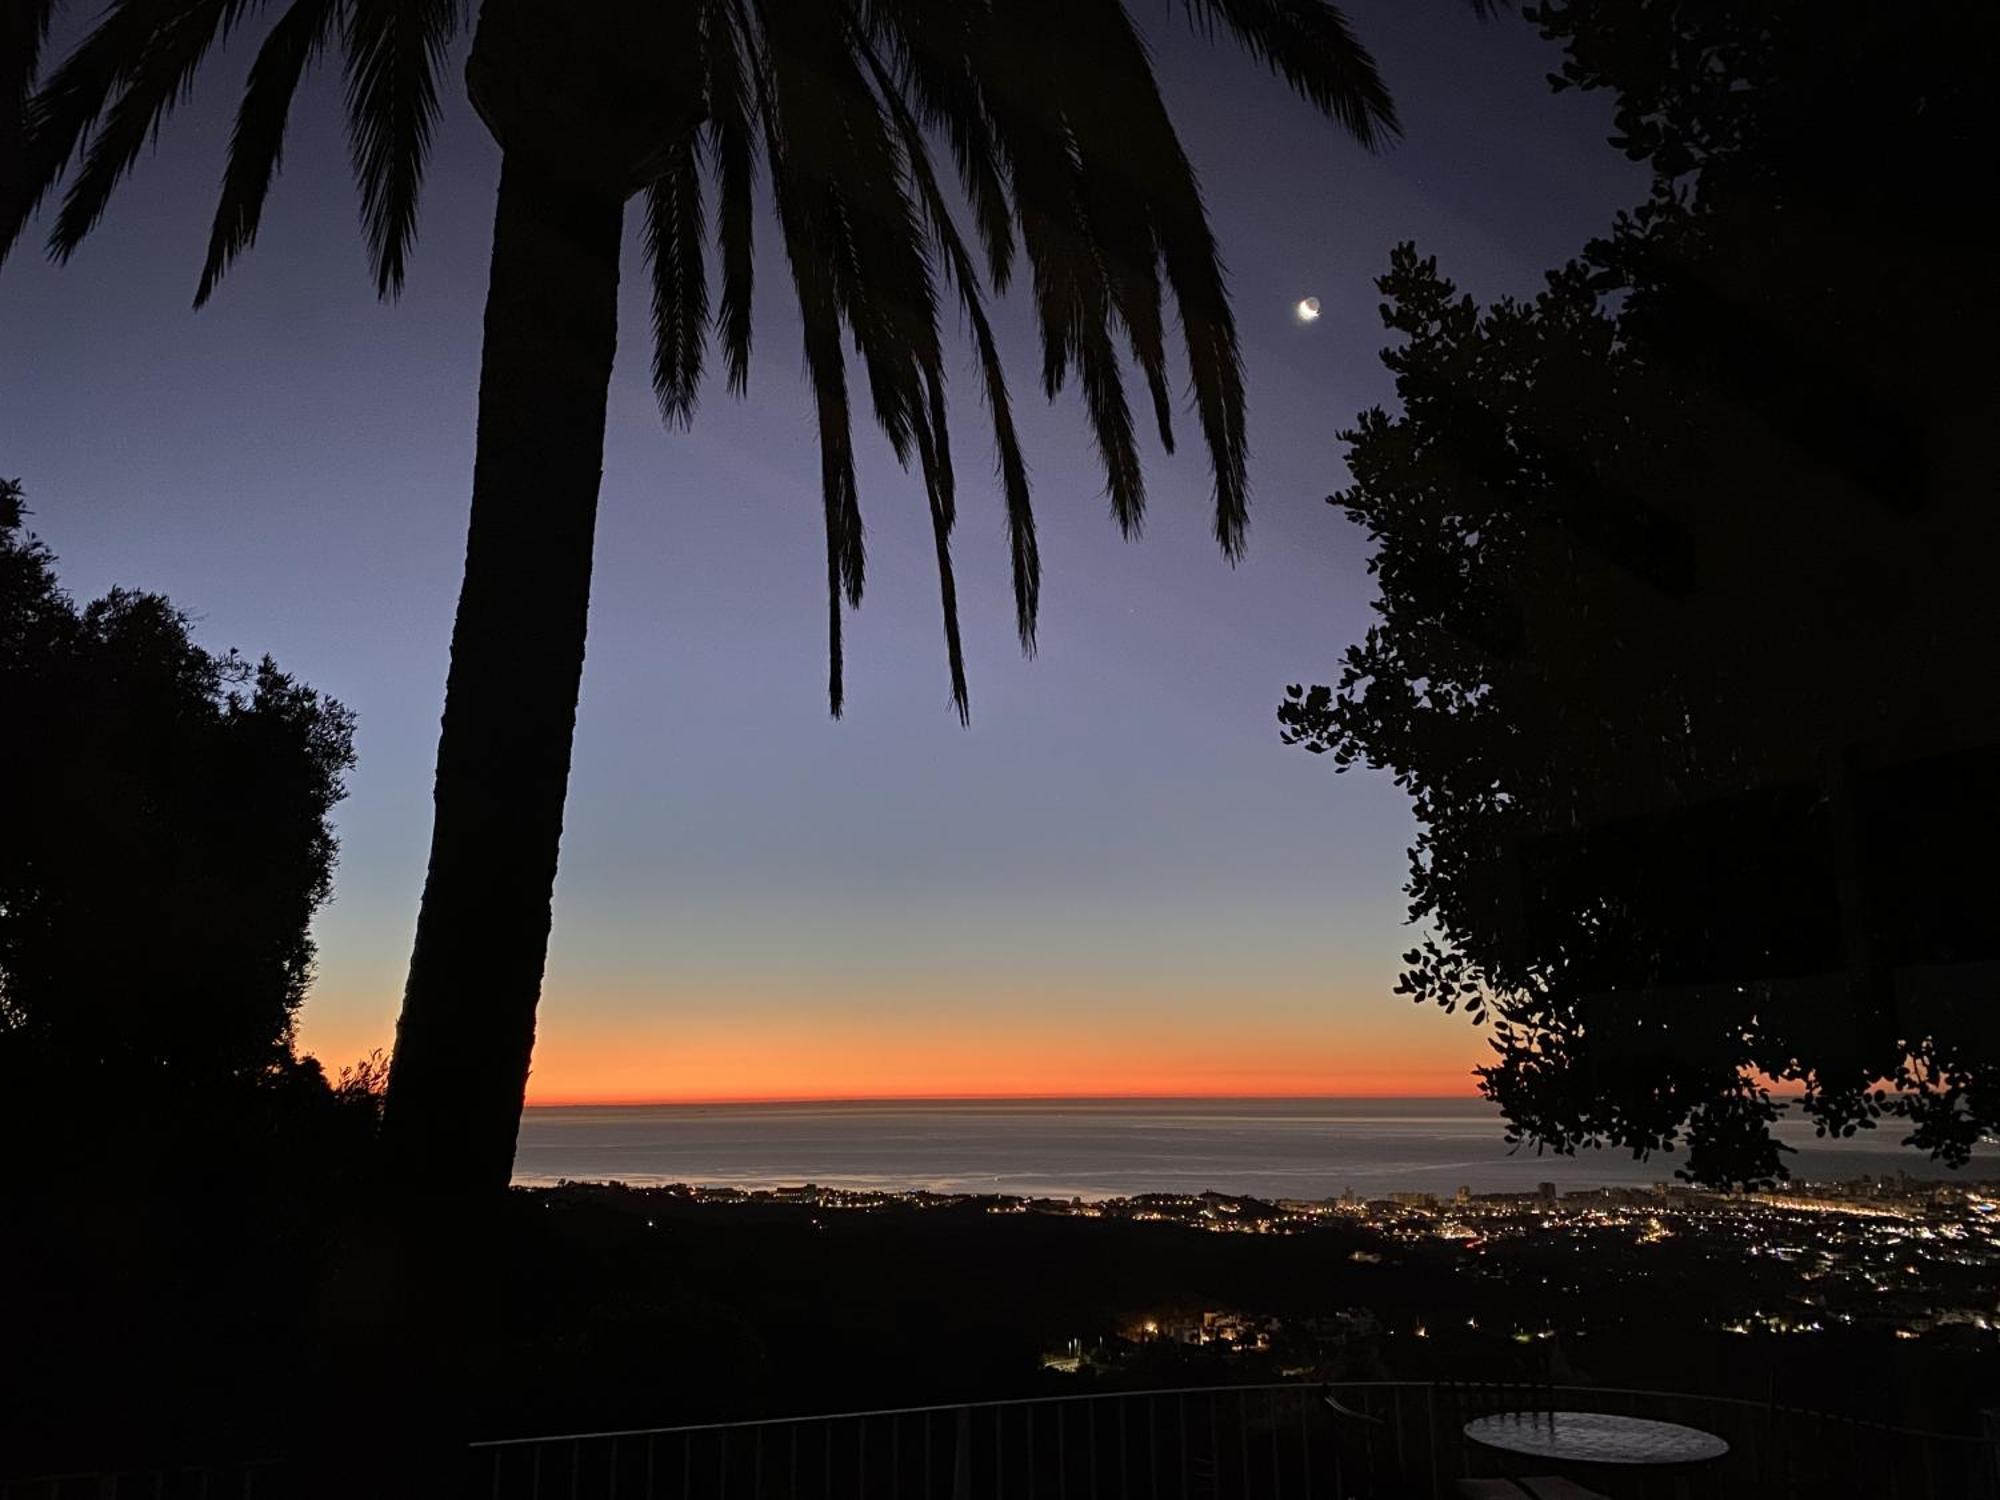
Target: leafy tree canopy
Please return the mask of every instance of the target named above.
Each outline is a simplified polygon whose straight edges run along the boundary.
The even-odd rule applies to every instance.
[[[1823,1132],[1843,1135],[1901,1115],[1914,1145],[1955,1163],[2000,1122],[1990,831],[2000,824],[2000,724],[1990,687],[2000,618],[1990,573],[2000,535],[1986,444],[1995,412],[1992,302],[1965,278],[1976,259],[1966,199],[1992,152],[1985,88],[1997,30],[1990,8],[1805,3],[1693,6],[1662,0],[1557,0],[1528,14],[1567,54],[1556,84],[1614,91],[1618,146],[1654,170],[1652,194],[1530,299],[1479,307],[1407,244],[1380,283],[1401,411],[1368,410],[1349,433],[1351,487],[1330,499],[1369,532],[1378,618],[1331,685],[1291,688],[1279,714],[1289,743],[1393,772],[1419,816],[1407,893],[1421,939],[1398,989],[1491,1024],[1496,1060],[1480,1074],[1518,1139],[1543,1147],[1687,1148],[1684,1176],[1715,1182],[1769,1182],[1786,1172],[1770,1127],[1788,1087]]]
[[[94,1122],[141,1116],[148,1131],[228,1117],[248,1095],[286,1086],[327,1093],[316,1063],[292,1055],[294,1021],[312,972],[311,916],[329,897],[337,845],[328,819],[353,760],[351,712],[281,672],[273,661],[210,654],[191,640],[188,617],[160,595],[117,589],[79,608],[57,583],[52,554],[25,529],[21,488],[0,483],[0,720],[9,726],[0,747],[0,1076],[10,1111],[52,1107],[83,1143]]]

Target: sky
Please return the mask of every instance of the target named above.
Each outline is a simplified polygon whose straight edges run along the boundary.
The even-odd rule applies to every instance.
[[[1363,152],[1239,52],[1194,36],[1168,0],[1135,2],[1228,261],[1249,378],[1252,504],[1249,556],[1232,569],[1214,548],[1200,445],[1145,450],[1151,503],[1142,540],[1123,541],[1109,518],[1079,404],[1040,402],[1033,331],[1018,293],[995,309],[1036,494],[1044,567],[1039,656],[1024,662],[1013,639],[1004,528],[968,352],[958,344],[953,442],[962,466],[956,555],[973,707],[969,730],[951,713],[922,488],[871,434],[861,441],[869,595],[847,627],[847,716],[827,718],[818,456],[786,278],[763,222],[749,400],[709,383],[692,433],[663,430],[649,386],[636,211],[629,214],[621,347],[611,389],[591,629],[530,1102],[983,1095],[1466,1094],[1485,1045],[1470,1025],[1392,994],[1403,950],[1408,803],[1382,773],[1345,773],[1279,742],[1274,712],[1287,682],[1328,680],[1370,619],[1363,536],[1322,501],[1346,481],[1339,433],[1363,407],[1392,400],[1372,279],[1408,238],[1475,297],[1526,294],[1644,188],[1637,170],[1607,145],[1608,102],[1546,87],[1557,58],[1516,15],[1483,24],[1451,0],[1358,0],[1347,9],[1395,92],[1406,136],[1379,156]],[[27,241],[0,271],[0,474],[19,478],[67,586],[81,599],[116,584],[160,590],[195,616],[203,645],[261,653],[357,711],[359,761],[337,819],[342,853],[299,1040],[332,1068],[391,1042],[428,844],[430,774],[469,499],[479,329],[498,154],[450,75],[408,289],[385,305],[366,274],[332,70],[302,89],[260,238],[201,313],[189,309],[247,45],[213,62],[79,254],[56,268]]]

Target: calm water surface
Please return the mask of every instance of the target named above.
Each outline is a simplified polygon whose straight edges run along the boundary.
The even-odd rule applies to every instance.
[[[830,1186],[1093,1197],[1205,1189],[1270,1197],[1332,1198],[1350,1186],[1365,1197],[1401,1190],[1527,1191],[1543,1180],[1568,1188],[1644,1184],[1670,1179],[1680,1158],[1667,1153],[1639,1163],[1621,1153],[1595,1152],[1569,1159],[1508,1150],[1497,1111],[1479,1099],[1283,1100],[1198,1100],[891,1102],[530,1108],[523,1119],[515,1182],[546,1185],[560,1178],[759,1187],[808,1181]],[[1900,1130],[1883,1130],[1835,1145],[1813,1140],[1810,1125],[1789,1120],[1778,1131],[1799,1153],[1788,1161],[1798,1178],[1826,1179],[1909,1170],[1912,1176],[1947,1178],[1955,1174],[1897,1146]],[[2000,1177],[2000,1150],[1987,1149],[1966,1175]]]

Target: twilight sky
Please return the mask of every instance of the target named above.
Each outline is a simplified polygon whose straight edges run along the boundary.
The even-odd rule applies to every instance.
[[[1388,392],[1372,280],[1396,240],[1412,237],[1475,296],[1525,292],[1643,189],[1639,173],[1606,145],[1606,101],[1547,91],[1554,56],[1516,16],[1482,25],[1453,0],[1353,0],[1350,13],[1393,85],[1407,139],[1368,157],[1241,55],[1193,36],[1168,0],[1135,0],[1230,265],[1249,374],[1253,501],[1249,558],[1232,570],[1210,540],[1205,462],[1191,435],[1175,459],[1147,450],[1151,510],[1143,542],[1124,543],[1109,520],[1077,403],[1041,404],[1030,324],[1019,296],[995,308],[1036,491],[1045,569],[1040,656],[1024,663],[1013,644],[1004,535],[968,355],[958,357],[959,581],[974,709],[969,731],[950,712],[922,487],[860,432],[870,593],[848,627],[847,718],[826,717],[819,472],[787,280],[761,221],[757,345],[747,402],[711,384],[691,435],[662,430],[648,384],[636,211],[629,215],[623,345],[611,395],[592,628],[531,1101],[974,1094],[1466,1092],[1483,1044],[1466,1023],[1396,998],[1408,805],[1384,777],[1348,774],[1278,744],[1273,711],[1286,681],[1324,679],[1369,618],[1361,536],[1320,501],[1346,479],[1336,431]],[[342,856],[301,1041],[333,1066],[390,1041],[427,848],[429,775],[469,498],[479,325],[498,154],[451,81],[410,283],[399,304],[378,304],[365,271],[332,71],[303,89],[260,239],[201,314],[189,310],[247,46],[223,53],[72,264],[53,268],[27,242],[0,273],[0,473],[20,479],[72,592],[91,597],[114,583],[162,590],[198,617],[203,644],[262,653],[358,710],[360,764],[339,815]],[[1290,309],[1309,294],[1325,315],[1301,327]]]

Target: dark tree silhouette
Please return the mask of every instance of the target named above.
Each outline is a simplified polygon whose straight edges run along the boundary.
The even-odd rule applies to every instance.
[[[2000,1117],[1991,831],[2000,824],[2000,720],[1990,688],[2000,611],[1991,577],[2000,531],[1987,438],[1996,413],[1993,300],[1963,281],[1978,256],[1963,196],[1990,159],[1988,76],[1997,30],[1990,8],[1782,3],[1739,8],[1577,0],[1534,12],[1569,52],[1561,83],[1616,90],[1618,145],[1655,170],[1653,195],[1530,300],[1479,308],[1406,245],[1381,283],[1401,414],[1367,411],[1349,434],[1352,486],[1332,500],[1370,533],[1379,618],[1331,686],[1291,689],[1280,715],[1288,741],[1393,772],[1416,802],[1410,915],[1426,929],[1399,990],[1492,1021],[1498,1059],[1481,1076],[1519,1138],[1553,1148],[1687,1145],[1689,1176],[1752,1183],[1782,1175],[1772,1086],[1795,1085],[1821,1130],[1844,1135],[1894,1113],[1913,1122],[1909,1143],[1956,1162]]]
[[[1143,377],[1163,445],[1172,446],[1165,299],[1177,308],[1195,416],[1214,468],[1215,536],[1230,557],[1241,549],[1245,520],[1245,412],[1235,330],[1200,192],[1155,84],[1146,50],[1119,0],[627,0],[585,6],[482,0],[466,73],[471,102],[503,150],[482,364],[472,516],[439,752],[432,852],[389,1087],[385,1139],[406,1180],[488,1190],[507,1181],[532,1046],[581,668],[625,202],[642,197],[653,300],[653,380],[669,424],[691,418],[712,329],[732,389],[747,380],[755,180],[765,175],[792,273],[822,447],[833,712],[841,710],[840,616],[862,596],[864,564],[851,435],[855,373],[898,459],[919,469],[934,529],[952,698],[967,712],[950,551],[956,504],[939,323],[951,298],[965,313],[993,431],[1011,546],[1018,635],[1032,650],[1040,573],[1028,484],[981,287],[1004,288],[1022,263],[1040,321],[1044,390],[1081,385],[1118,524],[1136,528],[1146,500],[1120,346]],[[255,234],[297,83],[324,51],[340,55],[363,220],[380,291],[393,294],[405,275],[427,145],[440,113],[436,80],[461,21],[461,0],[289,0],[259,44],[239,113],[198,302]],[[74,250],[222,33],[266,9],[250,0],[124,0],[44,79],[38,57],[58,0],[24,0],[0,40],[0,103],[13,144],[0,212],[0,251],[14,243],[44,195],[69,173],[50,241],[58,257]],[[1193,25],[1228,34],[1365,145],[1394,133],[1392,105],[1369,56],[1325,0],[1187,0]],[[942,145],[977,230],[967,242],[935,160]],[[711,300],[703,258],[712,214],[719,249],[720,295]]]
[[[7,1114],[48,1144],[20,1169],[58,1174],[109,1150],[127,1170],[151,1169],[205,1130],[205,1145],[236,1161],[227,1138],[255,1116],[268,1128],[285,1117],[284,1098],[328,1094],[316,1063],[293,1056],[293,1023],[312,972],[311,916],[329,897],[337,845],[328,820],[353,757],[351,713],[279,671],[274,662],[207,653],[190,639],[188,618],[160,595],[118,589],[78,609],[58,585],[49,551],[26,530],[20,486],[0,482],[0,716],[10,728],[0,739],[0,1086]]]

